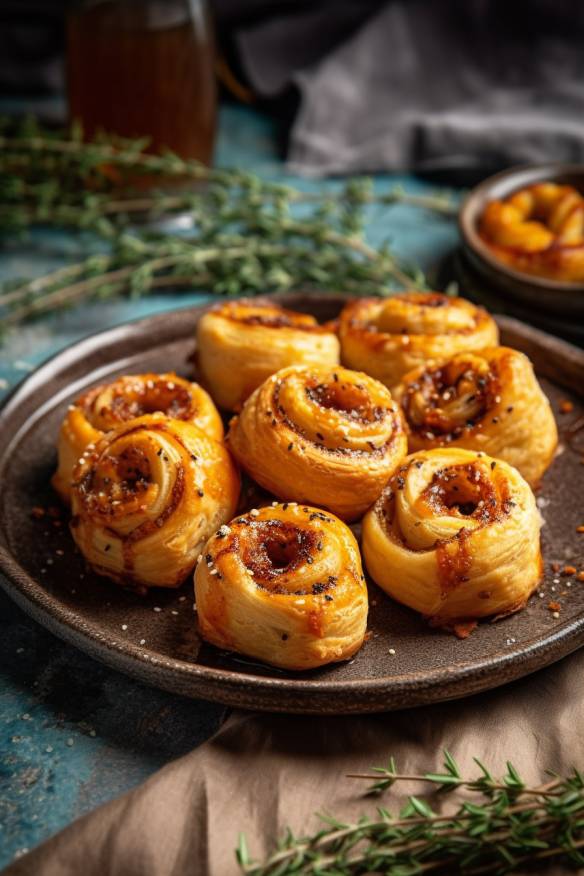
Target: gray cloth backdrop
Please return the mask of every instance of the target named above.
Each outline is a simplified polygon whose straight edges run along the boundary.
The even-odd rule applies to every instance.
[[[245,72],[256,90],[267,98],[281,92],[287,82],[295,81],[301,92],[300,108],[290,133],[289,162],[294,170],[316,175],[385,169],[494,168],[518,162],[584,159],[584,4],[579,0],[390,0],[377,10],[370,4],[340,3],[338,13],[332,8],[274,10],[271,19],[248,23],[238,31],[236,41]],[[363,19],[343,29],[357,7]],[[241,0],[218,0],[218,5],[242,6]]]
[[[315,174],[387,169],[479,166],[496,167],[514,163],[550,160],[582,161],[584,157],[584,3],[529,3],[506,3],[523,9],[524,18],[503,13],[503,4],[479,0],[460,2],[405,0],[389,4],[366,23],[355,35],[314,68],[297,75],[302,94],[301,109],[291,133],[289,160],[294,169]]]

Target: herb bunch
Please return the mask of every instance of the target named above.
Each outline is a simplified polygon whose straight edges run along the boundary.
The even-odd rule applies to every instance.
[[[424,288],[425,281],[420,272],[402,264],[386,245],[374,249],[364,241],[365,207],[374,202],[386,206],[402,202],[451,216],[456,208],[445,196],[411,196],[398,189],[382,195],[375,194],[370,178],[349,179],[339,191],[309,194],[240,170],[212,169],[170,153],[156,155],[145,152],[147,143],[103,136],[86,143],[78,126],[67,135],[44,131],[31,119],[15,130],[0,120],[0,232],[24,233],[35,223],[95,232],[85,260],[36,280],[5,284],[0,289],[0,320],[4,326],[15,325],[26,318],[91,299],[126,293],[141,295],[161,286],[186,287],[221,295],[253,294],[301,288],[345,290],[355,295],[388,294],[397,287]],[[178,214],[191,225],[188,236],[155,231],[145,221],[168,219]],[[108,251],[95,254],[95,234],[107,242]]]
[[[374,815],[365,815],[354,823],[346,823],[325,814],[319,816],[324,826],[312,836],[297,836],[288,831],[268,859],[261,863],[252,860],[242,835],[236,854],[241,870],[247,876],[349,876],[374,873],[386,876],[418,876],[429,871],[438,874],[497,874],[525,872],[550,859],[561,859],[567,866],[584,867],[584,775],[576,770],[565,778],[552,774],[548,783],[535,787],[528,786],[510,762],[502,779],[495,778],[483,763],[475,758],[480,773],[473,779],[464,778],[451,754],[445,752],[444,772],[419,775],[400,775],[392,757],[386,767],[372,769],[372,774],[350,776],[372,781],[367,793],[379,796],[398,781],[411,780],[430,784],[441,791],[465,790],[470,798],[463,801],[454,814],[440,814],[419,796],[411,796],[403,809],[394,816],[386,807],[378,807]]]

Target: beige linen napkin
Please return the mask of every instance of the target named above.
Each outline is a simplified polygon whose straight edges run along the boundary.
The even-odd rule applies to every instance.
[[[401,770],[410,773],[441,768],[443,747],[447,747],[468,773],[476,774],[472,759],[476,755],[501,774],[509,757],[528,781],[539,782],[546,768],[562,771],[573,765],[584,767],[584,650],[535,675],[495,691],[450,703],[374,716],[322,718],[234,713],[212,739],[182,759],[171,763],[138,788],[90,813],[9,867],[4,876],[216,876],[234,876],[239,872],[233,855],[239,831],[245,831],[252,855],[261,856],[288,824],[295,830],[311,830],[317,825],[313,813],[325,809],[343,818],[353,818],[364,811],[373,811],[376,802],[362,797],[364,786],[344,776],[348,772],[366,770],[394,755]],[[421,787],[410,784],[386,794],[383,802],[391,808],[403,801],[403,793],[419,793]],[[556,874],[564,871],[556,865],[546,872]]]

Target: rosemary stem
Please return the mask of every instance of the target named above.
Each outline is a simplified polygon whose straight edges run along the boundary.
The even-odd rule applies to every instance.
[[[62,281],[67,281],[79,276],[84,272],[86,262],[70,265],[30,281],[8,292],[0,294],[0,306],[6,306],[11,305],[34,294],[42,292],[45,289]]]
[[[436,785],[440,783],[438,779],[431,778],[425,775],[392,774],[386,778],[392,781],[413,781],[424,782]],[[557,794],[551,790],[546,790],[542,787],[529,788],[528,786],[521,789],[521,794],[541,796],[557,796]],[[346,774],[346,778],[353,778],[367,780],[372,782],[376,782],[384,779],[383,774],[356,774]],[[476,782],[463,779],[457,780],[453,778],[449,782],[450,785],[458,787],[466,787],[472,790],[476,789]],[[501,790],[510,791],[509,786],[502,783],[488,782],[488,788],[492,790]],[[559,783],[553,782],[554,787]]]

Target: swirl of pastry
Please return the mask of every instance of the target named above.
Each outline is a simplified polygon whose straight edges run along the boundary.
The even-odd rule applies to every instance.
[[[206,312],[198,321],[196,362],[202,381],[209,389],[215,401],[224,409],[239,410],[246,399],[264,380],[277,371],[292,364],[337,364],[339,360],[339,340],[329,326],[321,326],[314,317],[283,308],[269,301],[241,299],[237,301],[217,305]]]
[[[303,670],[350,658],[361,646],[366,632],[368,597],[357,543],[349,528],[334,516],[315,508],[287,503],[252,511],[223,526],[209,540],[195,571],[195,595],[200,633],[204,639],[221,648],[235,651],[285,669]]]
[[[451,447],[418,452],[408,457],[377,502],[364,518],[362,539],[365,564],[374,581],[390,596],[428,617],[434,625],[448,626],[460,622],[509,613],[523,607],[541,578],[540,518],[532,491],[517,471],[507,463],[473,451]]]
[[[456,352],[467,350],[478,350],[498,344],[498,329],[492,317],[483,309],[463,299],[432,292],[406,292],[387,299],[379,298],[357,299],[347,304],[341,313],[339,327],[343,363],[348,367],[364,371],[382,382],[391,390],[399,383],[404,374],[432,358],[444,358]]]
[[[430,363],[407,374],[394,394],[401,406],[406,424],[410,452],[450,445],[486,452],[491,456],[500,458],[516,468],[532,487],[537,485],[553,457],[558,438],[557,428],[549,402],[536,379],[531,363],[526,355],[510,348],[498,347],[475,353],[460,353],[442,363]]]
[[[192,383],[172,373],[163,374],[147,373],[137,375],[123,376],[110,383],[92,388],[70,406],[61,425],[58,443],[58,467],[52,479],[52,485],[66,503],[70,501],[72,473],[77,461],[87,446],[99,440],[104,433],[126,422],[146,414],[160,412],[169,417],[193,423],[203,430],[212,439],[223,440],[223,425],[220,415],[207,392],[196,383]]]
[[[177,587],[194,566],[197,556],[210,533],[232,516],[236,507],[240,485],[238,473],[224,445],[208,437],[193,424],[156,413],[132,420],[107,433],[84,451],[73,473],[71,530],[76,544],[95,571],[128,586],[140,589],[152,586]]]
[[[364,374],[340,367],[292,366],[271,376],[247,400],[240,415],[232,419],[227,441],[237,460],[260,485],[282,499],[313,503],[326,508],[345,520],[356,520],[375,500],[407,452],[407,445],[400,412],[389,392],[383,385]]]
[[[584,197],[571,186],[545,182],[535,184],[522,189],[503,200],[494,200],[486,206],[479,224],[479,234],[491,251],[500,261],[521,272],[555,280],[578,282],[584,281]]]

